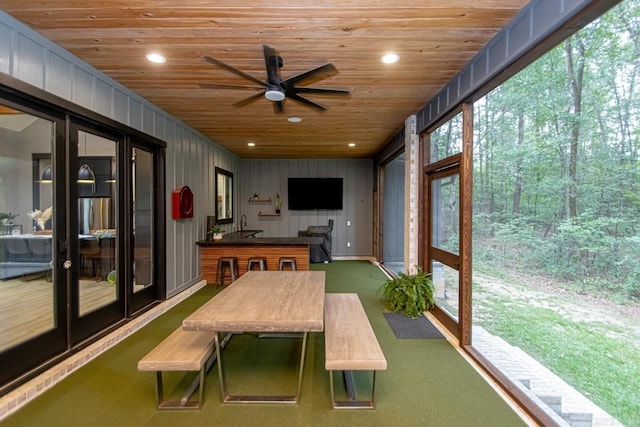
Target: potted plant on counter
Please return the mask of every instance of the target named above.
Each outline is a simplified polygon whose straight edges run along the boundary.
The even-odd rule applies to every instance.
[[[421,316],[423,312],[432,308],[435,306],[433,282],[430,273],[423,272],[421,267],[417,265],[417,273],[413,274],[400,273],[399,276],[393,278],[384,283],[379,290],[383,297],[383,299],[392,312],[401,312],[410,317],[415,318]]]
[[[219,225],[216,224],[211,227],[209,231],[209,235],[211,235],[213,240],[221,240],[222,238],[223,228]]]

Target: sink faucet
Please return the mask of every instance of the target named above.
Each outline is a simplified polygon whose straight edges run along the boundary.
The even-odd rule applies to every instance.
[[[246,223],[247,219],[246,215],[242,215],[241,217],[240,224],[240,231],[243,231],[247,224]]]

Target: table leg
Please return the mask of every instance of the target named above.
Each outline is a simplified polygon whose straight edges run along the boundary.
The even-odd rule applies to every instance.
[[[306,350],[308,332],[304,332],[302,338],[303,340],[302,344],[296,393],[295,395],[231,395],[227,393],[226,386],[226,374],[220,349],[218,334],[217,333],[215,343],[220,386],[223,402],[230,403],[297,403],[301,392],[302,380]]]

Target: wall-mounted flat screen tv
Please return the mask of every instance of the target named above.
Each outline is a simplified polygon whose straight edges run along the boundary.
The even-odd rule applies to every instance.
[[[343,178],[294,178],[290,177],[288,180],[288,210],[341,210],[343,206]]]

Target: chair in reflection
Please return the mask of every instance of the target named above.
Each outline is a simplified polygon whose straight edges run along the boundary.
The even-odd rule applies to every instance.
[[[28,246],[26,239],[17,239],[5,239],[5,247],[7,255],[7,261],[12,262],[32,262],[32,256],[31,251]]]
[[[33,239],[29,240],[29,245],[32,256],[32,262],[37,263],[49,263],[49,266],[51,266],[52,255],[52,238],[42,238],[40,239]],[[46,280],[51,282],[51,268],[46,269]]]
[[[97,263],[99,260],[100,251],[100,247],[97,239],[80,239],[80,255],[81,269],[82,275],[86,274],[87,270],[89,271],[89,276],[94,277],[96,276],[97,268]]]
[[[91,277],[95,277],[97,281],[106,279],[109,272],[115,268],[115,238],[103,238],[99,239],[84,239],[80,241],[81,268],[85,271],[88,262],[90,267]]]
[[[5,280],[17,277],[21,277],[25,280],[35,278],[39,275],[45,274],[48,280],[50,278],[51,266],[51,239],[43,238],[32,238],[22,235],[20,236],[4,236],[0,241],[0,280]]]

